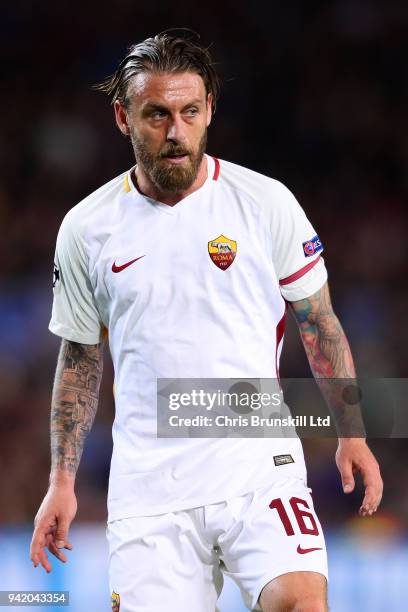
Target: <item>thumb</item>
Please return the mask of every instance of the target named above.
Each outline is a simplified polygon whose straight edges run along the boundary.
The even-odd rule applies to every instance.
[[[340,473],[342,482],[343,490],[346,494],[350,493],[354,490],[355,484],[352,469],[352,464],[348,462],[339,466]]]
[[[54,535],[55,545],[56,543],[57,548],[64,548],[68,542],[67,537],[68,539],[68,532],[70,524],[70,521],[62,519],[58,520],[58,525]]]

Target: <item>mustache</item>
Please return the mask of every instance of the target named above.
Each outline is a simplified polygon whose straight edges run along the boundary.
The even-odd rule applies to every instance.
[[[162,150],[159,156],[161,158],[169,156],[178,155],[191,155],[191,151],[190,151],[179,145],[172,145]]]

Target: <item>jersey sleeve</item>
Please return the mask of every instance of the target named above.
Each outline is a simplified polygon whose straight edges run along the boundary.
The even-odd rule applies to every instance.
[[[86,344],[96,344],[101,341],[103,328],[95,301],[88,273],[87,257],[84,245],[77,226],[68,212],[60,228],[57,239],[54,266],[54,281],[52,314],[49,329],[52,333],[71,341]]]
[[[327,280],[327,271],[322,257],[323,245],[317,233],[294,196],[284,185],[280,184],[279,197],[279,203],[273,216],[271,229],[273,246],[273,259],[279,282],[282,296],[289,301],[295,301],[306,298],[320,289]]]

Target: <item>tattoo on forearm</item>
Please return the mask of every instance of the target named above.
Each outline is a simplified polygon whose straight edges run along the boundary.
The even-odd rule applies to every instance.
[[[355,381],[356,376],[350,348],[346,337],[338,319],[333,311],[327,282],[318,292],[306,299],[291,303],[291,306],[297,320],[308,359],[313,373],[319,386],[334,417],[338,437],[365,437],[365,431],[359,404],[345,401],[345,392]]]
[[[57,470],[68,471],[75,474],[80,461],[86,436],[91,429],[97,408],[103,366],[102,355],[102,344],[86,345],[63,340],[59,355],[53,391],[51,414],[51,442],[52,472]]]
[[[302,338],[312,371],[316,378],[326,377],[337,378],[355,378],[355,372],[349,344],[339,321],[332,308],[327,282],[316,294],[292,304],[293,311],[298,322]]]

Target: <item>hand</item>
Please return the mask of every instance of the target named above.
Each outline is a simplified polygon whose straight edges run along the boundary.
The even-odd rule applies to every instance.
[[[72,550],[72,546],[68,540],[68,533],[71,523],[75,516],[77,509],[77,503],[75,494],[72,487],[63,487],[51,486],[42,503],[39,509],[34,522],[35,527],[30,548],[30,558],[36,568],[40,563],[49,574],[51,571],[51,566],[45,548],[47,548],[56,558],[65,563],[68,559],[61,549]]]
[[[341,475],[343,489],[346,494],[352,492],[355,486],[354,473],[360,472],[362,477],[365,488],[365,495],[359,511],[360,516],[372,515],[377,509],[381,501],[383,489],[383,483],[380,472],[379,466],[374,456],[363,438],[345,438],[339,440],[339,445],[336,454],[336,463]]]

